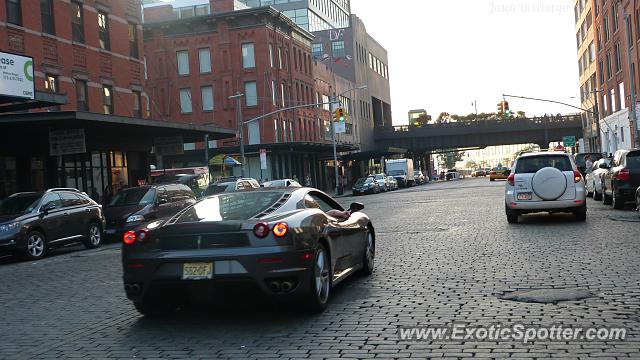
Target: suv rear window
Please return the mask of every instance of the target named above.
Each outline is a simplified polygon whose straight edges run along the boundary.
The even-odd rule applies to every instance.
[[[526,157],[518,159],[517,162],[515,172],[518,173],[534,173],[545,167],[553,167],[561,171],[572,171],[573,169],[570,161],[567,156],[556,156],[551,155],[545,156]]]
[[[630,168],[631,169],[640,169],[640,151],[635,151],[627,154],[626,163],[626,167]]]

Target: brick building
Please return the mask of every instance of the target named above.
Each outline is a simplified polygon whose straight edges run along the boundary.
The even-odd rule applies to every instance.
[[[57,95],[66,100],[53,107],[41,108],[25,114],[0,115],[0,198],[17,191],[42,189],[54,186],[74,187],[87,192],[96,199],[101,199],[107,189],[116,190],[117,186],[130,185],[148,179],[149,167],[148,159],[155,136],[180,135],[186,139],[199,138],[210,132],[213,138],[228,135],[218,133],[216,128],[179,126],[147,120],[149,106],[144,88],[144,59],[140,0],[108,1],[102,0],[4,0],[0,2],[0,51],[33,57],[33,83],[37,93]],[[65,132],[75,134],[76,148],[67,146],[65,150],[53,149],[53,136],[65,136]],[[21,99],[7,99],[13,111],[28,109]]]
[[[603,152],[613,152],[617,149],[630,148],[634,146],[637,131],[634,131],[634,125],[629,114],[629,107],[631,103],[630,90],[633,85],[637,98],[638,90],[639,75],[636,69],[639,59],[638,44],[640,32],[640,5],[630,0],[619,1],[615,0],[590,0],[592,9],[595,33],[596,53],[596,71],[600,126],[601,143]],[[627,53],[627,44],[632,44],[631,57]],[[627,34],[625,21],[628,21],[629,34]]]
[[[148,91],[157,108],[152,110],[153,117],[186,123],[212,124],[230,129],[238,129],[236,101],[228,98],[237,93],[244,94],[241,104],[244,121],[294,105],[314,104],[319,94],[315,91],[314,64],[311,55],[312,35],[295,24],[292,20],[270,7],[238,9],[236,1],[215,1],[200,15],[190,16],[183,16],[181,11],[167,4],[157,4],[145,8],[144,48],[147,55]],[[245,175],[259,179],[271,179],[297,176],[301,180],[310,177],[314,186],[329,188],[326,180],[331,178],[325,159],[330,157],[332,147],[326,136],[325,121],[319,114],[323,111],[315,106],[281,112],[260,120],[247,123],[244,128],[247,162]],[[195,143],[186,155],[163,159],[165,167],[200,165],[203,151]],[[238,140],[211,142],[210,154],[239,154]],[[267,149],[267,169],[260,169],[259,149]],[[231,169],[214,168],[213,172],[229,174]],[[338,150],[351,150],[353,146],[341,144]]]

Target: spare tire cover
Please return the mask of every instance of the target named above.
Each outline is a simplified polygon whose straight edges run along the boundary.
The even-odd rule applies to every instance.
[[[537,196],[544,200],[555,200],[564,194],[567,187],[567,180],[563,173],[558,169],[551,167],[545,167],[536,172],[532,180],[532,189]]]

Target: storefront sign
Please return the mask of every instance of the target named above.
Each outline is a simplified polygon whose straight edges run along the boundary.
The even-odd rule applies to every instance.
[[[172,136],[170,137],[159,137],[154,139],[154,150],[155,154],[159,156],[174,155],[180,155],[184,153],[184,144],[182,136]]]
[[[33,59],[29,57],[0,52],[0,95],[10,96],[29,99],[33,100],[35,96],[34,79]]]
[[[260,149],[260,162],[261,170],[267,170],[267,153],[266,149]]]
[[[51,130],[49,134],[50,156],[56,156],[86,153],[86,146],[84,129],[69,129],[65,130]]]

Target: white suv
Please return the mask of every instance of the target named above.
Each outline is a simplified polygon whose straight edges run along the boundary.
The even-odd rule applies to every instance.
[[[528,213],[545,212],[567,212],[574,213],[578,221],[586,221],[586,197],[585,182],[572,157],[568,154],[560,152],[539,152],[523,154],[516,159],[511,173],[508,178],[505,193],[505,209],[508,223],[517,223],[520,215]]]

